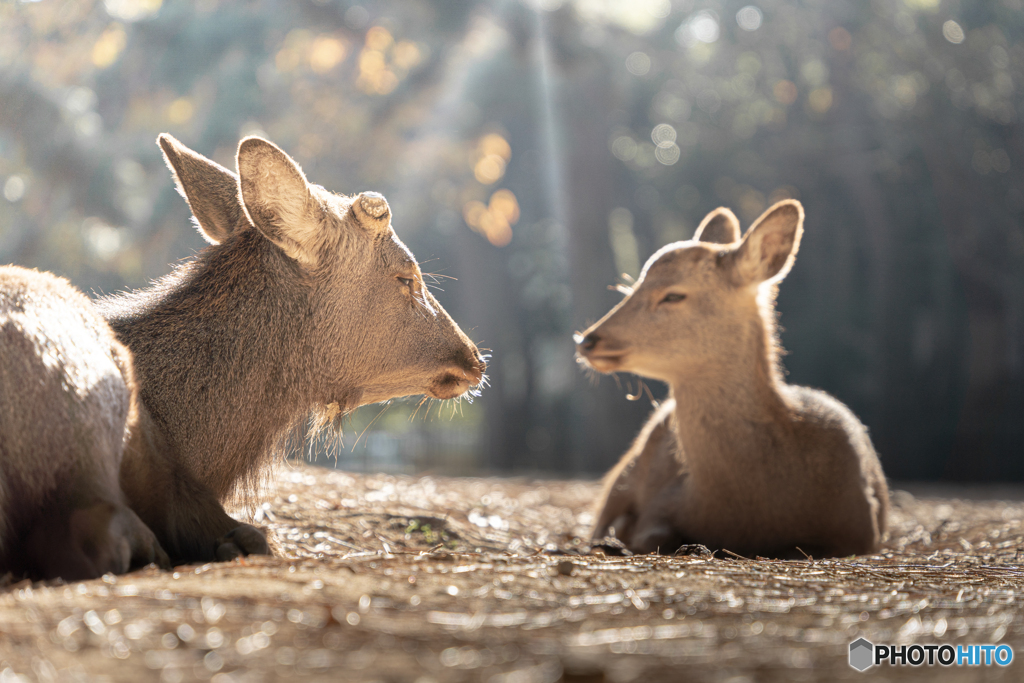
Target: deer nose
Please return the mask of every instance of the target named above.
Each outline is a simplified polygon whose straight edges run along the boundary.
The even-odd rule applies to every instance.
[[[589,351],[594,349],[600,340],[600,336],[593,332],[592,332],[581,339],[578,343],[581,349],[585,351]]]

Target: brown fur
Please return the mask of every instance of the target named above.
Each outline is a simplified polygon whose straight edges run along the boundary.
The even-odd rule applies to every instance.
[[[419,393],[440,399],[456,398],[481,382],[485,366],[479,352],[426,289],[416,260],[391,229],[388,203],[376,192],[346,198],[309,184],[296,163],[270,142],[250,137],[239,144],[237,176],[163,134],[159,141],[178,185],[211,246],[147,290],[107,298],[98,304],[121,340],[133,351],[141,399],[140,426],[129,446],[120,479],[131,504],[174,557],[186,560],[206,560],[269,550],[261,533],[228,517],[220,502],[234,493],[251,491],[284,434],[313,410],[329,421],[361,405]]]
[[[117,479],[126,437],[135,428],[135,394],[129,354],[87,298],[60,277],[12,266],[0,267],[0,573],[8,571],[37,578],[86,579],[154,562],[169,563],[153,534],[126,505]]]
[[[635,287],[623,301],[578,339],[580,357],[601,372],[631,372],[670,383],[671,397],[655,411],[633,445],[607,477],[594,538],[614,533],[634,552],[672,551],[683,543],[698,543],[747,555],[800,556],[800,550],[820,557],[872,552],[878,548],[886,528],[888,491],[882,470],[865,428],[843,404],[821,391],[785,384],[781,377],[774,308],[776,285],[792,266],[802,233],[803,207],[795,200],[786,200],[766,210],[739,242],[739,224],[726,208],[708,215],[692,241],[670,244],[651,257]]]

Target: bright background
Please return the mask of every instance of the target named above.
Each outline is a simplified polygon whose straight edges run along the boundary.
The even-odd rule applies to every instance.
[[[779,197],[798,197],[807,209],[806,233],[795,269],[782,286],[779,302],[789,381],[825,388],[850,405],[868,424],[888,475],[900,479],[1024,479],[1024,146],[1019,119],[1024,105],[1023,0],[895,0],[883,2],[627,0],[378,1],[42,0],[0,4],[0,260],[54,270],[96,294],[144,284],[202,246],[153,140],[163,130],[230,168],[241,136],[264,134],[299,160],[311,181],[339,192],[382,191],[393,206],[395,228],[429,270],[444,276],[438,298],[469,334],[493,353],[490,388],[474,404],[415,413],[416,401],[399,402],[364,430],[381,408],[365,407],[352,420],[344,441],[305,444],[306,452],[349,469],[599,475],[619,457],[650,409],[650,400],[628,401],[635,377],[590,379],[574,364],[571,334],[597,319],[620,297],[606,288],[622,273],[633,275],[657,246],[689,236],[705,212],[730,205],[746,224]]]

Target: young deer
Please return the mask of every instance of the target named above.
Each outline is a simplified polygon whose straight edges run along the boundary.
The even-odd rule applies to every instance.
[[[136,403],[130,355],[84,295],[57,276],[12,266],[0,267],[0,571],[42,579],[61,577],[68,581],[94,578],[108,572],[123,573],[131,567],[157,562],[167,566],[168,559],[152,533],[126,504],[117,479],[126,437],[135,429]]]
[[[746,555],[801,557],[800,550],[818,557],[875,552],[886,529],[889,490],[866,429],[846,406],[822,391],[785,384],[781,378],[774,306],[777,284],[791,268],[802,235],[803,209],[799,201],[785,200],[768,209],[740,240],[739,223],[729,209],[719,208],[706,217],[692,240],[668,245],[651,256],[632,291],[601,320],[576,339],[581,358],[600,373],[629,372],[669,383],[672,395],[654,412],[630,449],[607,477],[594,539],[613,533],[634,553],[671,552],[684,543],[697,543]]]
[[[338,196],[308,182],[296,162],[270,142],[254,137],[244,139],[237,150],[237,175],[187,148],[167,134],[158,139],[179,190],[190,205],[199,228],[211,245],[149,289],[102,299],[97,304],[122,342],[132,351],[140,396],[140,429],[131,433],[120,481],[130,503],[175,560],[204,561],[269,551],[262,532],[227,516],[220,502],[235,492],[251,490],[283,436],[313,410],[325,424],[362,405],[416,393],[443,400],[461,396],[482,381],[485,365],[478,351],[427,290],[417,261],[392,230],[390,208],[382,196],[368,191],[355,197]]]

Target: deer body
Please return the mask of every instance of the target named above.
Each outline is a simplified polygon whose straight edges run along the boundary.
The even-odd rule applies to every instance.
[[[40,578],[88,579],[157,561],[166,566],[168,560],[153,534],[128,506],[117,481],[126,436],[136,430],[136,399],[129,354],[83,294],[57,276],[12,266],[0,267],[0,571]]]
[[[250,137],[239,145],[237,176],[165,135],[159,141],[176,180],[210,246],[151,289],[107,298],[98,303],[118,337],[133,352],[140,391],[140,430],[132,436],[121,472],[121,483],[131,503],[174,558],[196,561],[269,551],[262,533],[229,517],[220,503],[231,494],[253,490],[273,451],[287,431],[313,410],[324,424],[361,405],[419,393],[440,399],[457,398],[482,381],[485,366],[478,351],[425,288],[417,262],[391,229],[389,207],[382,196],[369,192],[350,199],[309,184],[295,162],[270,142]]]
[[[780,377],[774,325],[775,284],[790,268],[802,233],[802,206],[790,200],[769,209],[739,242],[739,226],[731,212],[721,208],[707,217],[693,240],[667,246],[653,256],[629,296],[578,340],[580,356],[601,372],[628,371],[670,383],[672,397],[659,406],[622,460],[608,475],[594,536],[600,539],[612,530],[633,552],[669,552],[687,542],[749,555],[800,557],[800,551],[821,557],[876,551],[885,531],[889,499],[884,474],[864,427],[846,406],[822,391],[785,384]]]

